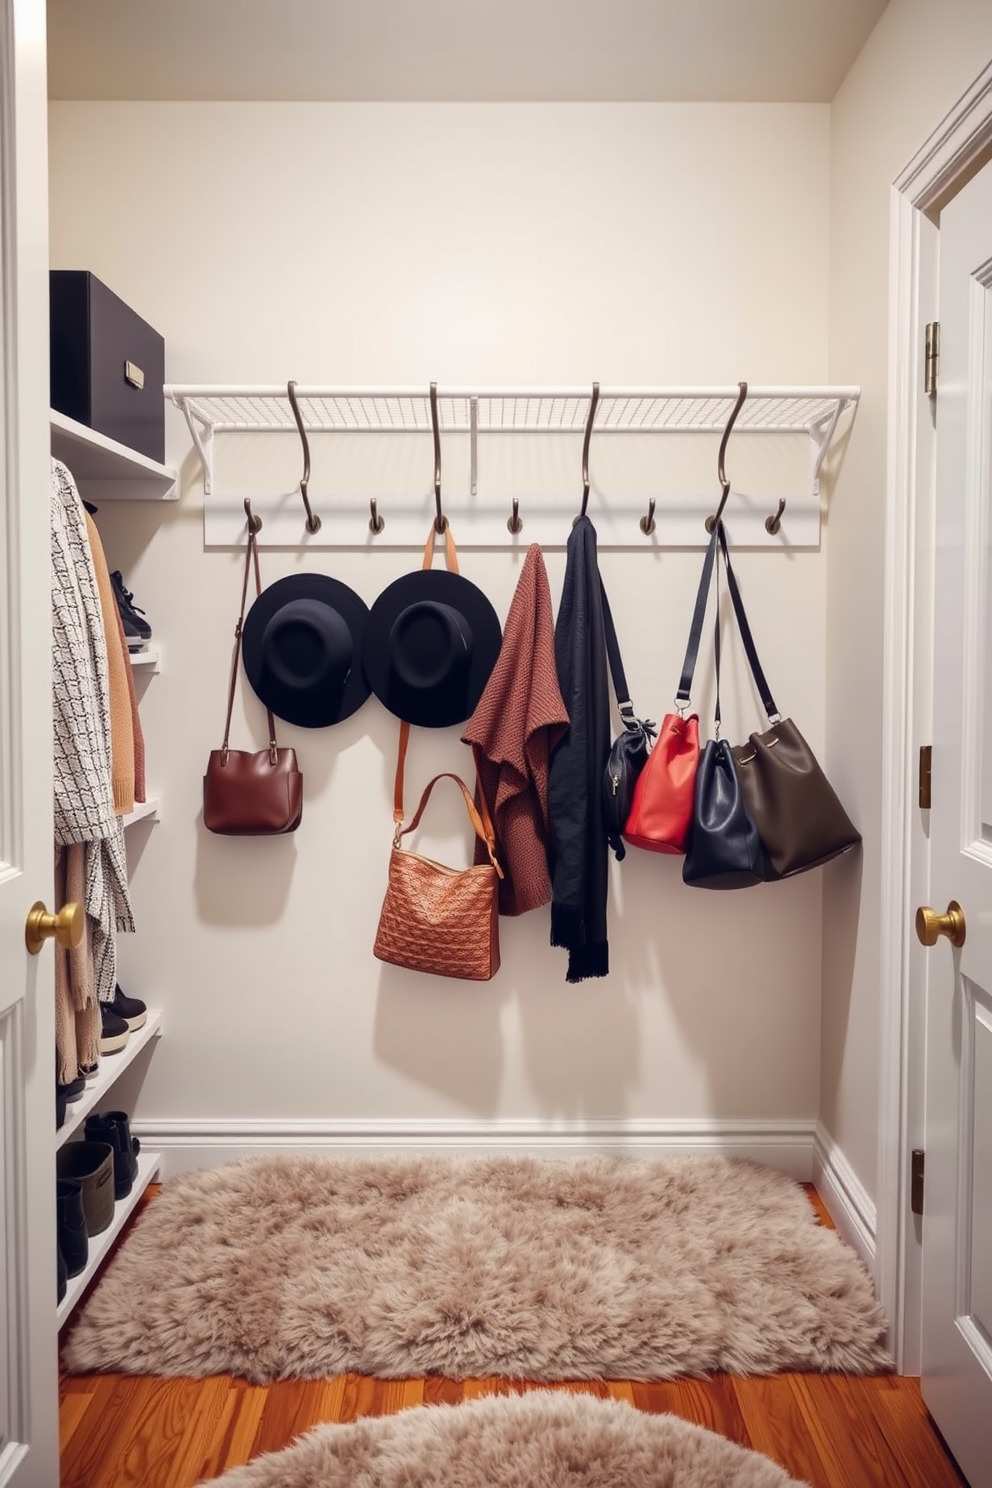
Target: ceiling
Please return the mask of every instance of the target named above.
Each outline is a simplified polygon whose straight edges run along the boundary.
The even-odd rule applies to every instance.
[[[228,100],[826,102],[831,99],[879,18],[888,0],[486,0],[254,0],[48,0],[50,95],[58,99]]]

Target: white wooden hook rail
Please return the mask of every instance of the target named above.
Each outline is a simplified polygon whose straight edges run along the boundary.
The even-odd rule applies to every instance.
[[[165,394],[182,411],[200,461],[205,499],[205,539],[208,546],[232,546],[244,541],[246,495],[263,524],[259,542],[279,546],[358,547],[420,545],[435,511],[433,446],[433,432],[429,387],[296,386],[296,397],[314,456],[309,498],[323,522],[319,533],[307,534],[291,442],[298,432],[285,384],[257,386],[167,385]],[[580,454],[592,387],[441,387],[436,391],[443,464],[442,503],[462,546],[526,547],[532,541],[563,547],[581,499]],[[589,510],[603,547],[704,546],[708,538],[703,524],[719,493],[716,481],[716,446],[738,394],[738,387],[601,387],[591,441]],[[858,387],[757,387],[750,388],[730,440],[726,463],[733,490],[727,523],[738,547],[815,547],[819,542],[821,468],[846,411],[852,416],[861,394]],[[229,492],[225,453],[223,479],[218,479],[220,436],[266,433],[283,434],[289,442],[275,483],[267,461],[235,457]],[[373,484],[367,486],[352,450],[342,470],[343,436],[409,436],[398,466],[392,456],[375,460]],[[503,436],[566,436],[524,463]],[[781,436],[793,436],[791,457],[780,456]],[[628,436],[628,450],[620,455],[616,436]],[[514,499],[521,530],[511,530]],[[654,498],[653,524],[642,520]],[[385,469],[389,489],[375,486]],[[674,489],[664,475],[674,469]]]

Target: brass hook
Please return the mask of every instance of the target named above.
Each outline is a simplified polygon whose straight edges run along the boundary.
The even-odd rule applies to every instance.
[[[726,476],[724,465],[725,454],[730,435],[747,395],[748,385],[745,380],[739,383],[739,393],[722,435],[718,457],[718,478],[721,488],[721,498],[716,512],[706,518],[704,524],[707,532],[711,534],[720,518],[730,493],[730,483]]]
[[[581,517],[586,515],[590,484],[589,479],[588,462],[592,428],[600,395],[598,382],[593,382],[592,396],[587,416],[584,438],[582,460],[582,473],[583,491],[582,502],[579,515]]]
[[[764,524],[767,532],[772,535],[777,535],[781,527],[781,518],[786,508],[786,498],[779,498],[778,505],[776,513],[767,517]]]
[[[377,508],[377,499],[373,496],[370,500],[370,510],[371,514],[368,526],[370,531],[374,535],[379,535],[384,529],[385,525],[385,519],[379,516]]]
[[[507,528],[510,533],[515,535],[520,533],[523,528],[523,522],[519,515],[519,499],[513,497],[511,515],[507,522]]]
[[[640,529],[644,535],[649,536],[653,534],[656,529],[656,524],[654,515],[656,506],[656,502],[655,498],[649,498],[648,509],[646,516],[641,517],[639,523]]]
[[[435,529],[438,534],[445,532],[448,524],[442,510],[441,493],[441,453],[436,382],[431,382],[430,387],[430,398],[435,460],[434,489],[436,508]]]
[[[321,519],[312,512],[308,496],[308,486],[311,467],[309,446],[301,414],[296,396],[296,381],[288,381],[287,386],[287,393],[302,442],[304,458],[304,470],[300,482],[300,491],[306,513],[306,528],[309,533],[314,534],[321,528]]]
[[[245,497],[244,500],[244,506],[249,533],[256,534],[261,530],[263,523],[260,517],[252,513],[250,498]]]

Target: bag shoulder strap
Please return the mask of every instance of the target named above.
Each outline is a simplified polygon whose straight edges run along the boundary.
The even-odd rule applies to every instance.
[[[480,794],[478,811],[466,784],[460,777],[452,772],[442,772],[434,777],[425,788],[417,809],[409,825],[405,829],[398,824],[394,836],[394,846],[398,848],[402,837],[415,830],[419,825],[434,786],[442,779],[452,779],[460,788],[471,823],[478,837],[485,842],[490,860],[500,879],[504,876],[495,854],[495,835],[484,797]]]
[[[716,523],[706,551],[699,583],[681,675],[676,695],[676,705],[680,710],[689,705],[693,680],[698,654],[715,561],[718,529],[721,524]]]
[[[398,845],[400,837],[418,824],[431,790],[438,779],[449,777],[455,779],[466,790],[459,777],[446,772],[434,778],[426,789],[417,812],[409,828],[401,829],[404,818],[404,786],[405,762],[412,726],[403,720],[400,726],[394,787],[394,844]],[[478,810],[466,792],[466,800],[475,831],[486,843],[490,858],[502,878],[502,872],[495,857],[495,833],[478,770],[478,755],[473,747],[473,755],[476,761]],[[444,531],[446,564],[449,572],[459,573],[457,552],[450,524],[446,524]],[[434,554],[436,528],[432,524],[423,555],[422,569],[431,569]]]
[[[256,536],[249,526],[246,551],[240,611],[236,627],[224,733],[222,747],[222,758],[225,763],[229,754],[229,741],[237,683],[238,670],[241,653],[241,641],[245,614],[250,571],[254,565],[256,597],[261,595],[262,589]],[[270,708],[266,705],[270,760],[273,766],[276,762],[277,743],[274,717]]]
[[[611,609],[607,593],[601,577],[600,582],[606,648],[618,709],[625,727],[629,729],[634,729],[639,727],[632,703],[623,665]]]
[[[780,720],[780,714],[771,692],[757,654],[756,648],[738,585],[732,567],[725,533],[722,522],[716,526],[729,589],[738,625],[748,662],[766,715],[773,725]]]

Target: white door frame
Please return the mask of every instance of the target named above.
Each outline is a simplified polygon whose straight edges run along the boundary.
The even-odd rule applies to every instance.
[[[894,182],[890,202],[889,348],[883,671],[880,1011],[876,1281],[891,1328],[890,1343],[900,1372],[917,1375],[920,1367],[920,1223],[910,1213],[910,1161],[912,1148],[923,1144],[923,1012],[925,1007],[927,964],[910,934],[916,905],[928,901],[929,847],[916,796],[918,747],[928,742],[931,718],[933,529],[935,435],[923,389],[924,324],[935,317],[939,239],[938,210],[975,171],[992,150],[992,62],[954,106]]]

